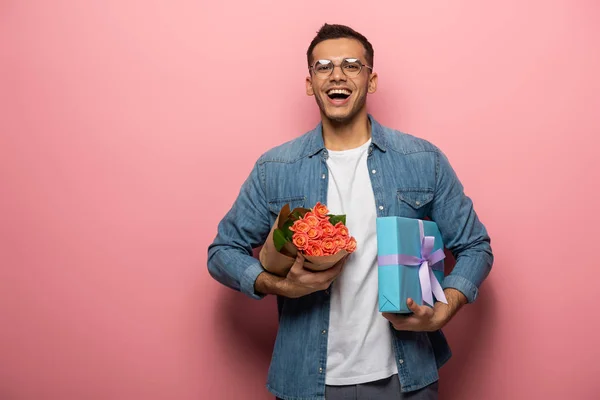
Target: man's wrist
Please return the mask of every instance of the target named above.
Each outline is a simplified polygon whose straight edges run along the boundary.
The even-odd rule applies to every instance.
[[[283,279],[280,277],[265,271],[257,276],[254,287],[256,292],[265,295],[271,294],[274,295],[278,295],[281,293],[280,284]]]
[[[459,309],[463,307],[467,302],[467,297],[463,293],[456,289],[452,288],[447,288],[443,291],[447,299],[450,313],[450,317],[453,317]]]
[[[455,316],[459,309],[467,303],[467,299],[465,295],[461,292],[455,289],[451,288],[444,289],[444,291],[448,304],[440,304],[440,309],[443,313],[443,315],[439,315],[437,321],[435,321],[436,326],[443,327]]]

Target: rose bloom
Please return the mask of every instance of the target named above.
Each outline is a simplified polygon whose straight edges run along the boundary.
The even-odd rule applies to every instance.
[[[310,230],[310,226],[304,220],[300,219],[295,221],[293,225],[290,229],[293,232],[306,233]]]
[[[305,254],[311,256],[322,256],[323,254],[323,250],[319,241],[310,241],[306,250],[305,249]]]
[[[309,238],[307,234],[306,233],[298,232],[299,233],[294,233],[292,238],[293,242],[294,245],[300,250],[305,250],[307,247],[309,242]]]
[[[356,239],[353,237],[351,237],[348,241],[345,249],[350,253],[354,252],[356,250],[357,244]]]
[[[328,208],[323,204],[319,202],[317,202],[313,209],[314,214],[320,219],[324,219],[327,215],[329,212]]]
[[[306,223],[311,227],[316,227],[319,225],[320,221],[318,217],[312,212],[307,212],[304,216],[303,218]]]
[[[342,236],[338,234],[333,238],[337,249],[340,250],[345,248],[347,243],[347,237]]]
[[[327,220],[321,220],[321,222],[319,226],[322,228],[324,237],[333,237],[336,235],[337,231],[335,227]]]
[[[333,238],[324,238],[322,241],[322,246],[324,253],[329,254],[334,254],[336,253],[338,249],[335,242]]]
[[[323,234],[323,230],[318,226],[314,227],[311,227],[307,233],[308,237],[312,240],[320,239],[321,238]]]
[[[338,231],[338,233],[342,236],[349,236],[348,228],[340,221],[335,226],[335,227]]]

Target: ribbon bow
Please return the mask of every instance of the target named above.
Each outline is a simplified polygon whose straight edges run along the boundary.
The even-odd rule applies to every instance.
[[[424,228],[422,220],[418,220],[419,225],[421,248],[421,253],[420,257],[410,255],[402,254],[379,256],[379,265],[391,265],[396,264],[419,267],[419,277],[423,301],[433,306],[433,294],[436,298],[440,302],[447,304],[447,300],[440,284],[433,273],[431,266],[446,258],[443,249],[439,249],[433,252],[435,237],[424,235]]]

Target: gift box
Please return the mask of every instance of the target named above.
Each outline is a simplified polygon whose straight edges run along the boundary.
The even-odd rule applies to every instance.
[[[447,303],[441,284],[444,277],[444,260],[445,256],[441,234],[436,223],[431,221],[399,217],[378,217],[376,221],[378,260],[378,290],[379,312],[411,314],[406,302],[411,297],[416,304],[433,306],[435,300]]]

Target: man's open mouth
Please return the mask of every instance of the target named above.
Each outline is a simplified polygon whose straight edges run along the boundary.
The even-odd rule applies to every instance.
[[[351,94],[351,91],[347,89],[332,89],[328,91],[327,90],[327,94],[330,99],[335,100],[344,100],[348,98]]]

